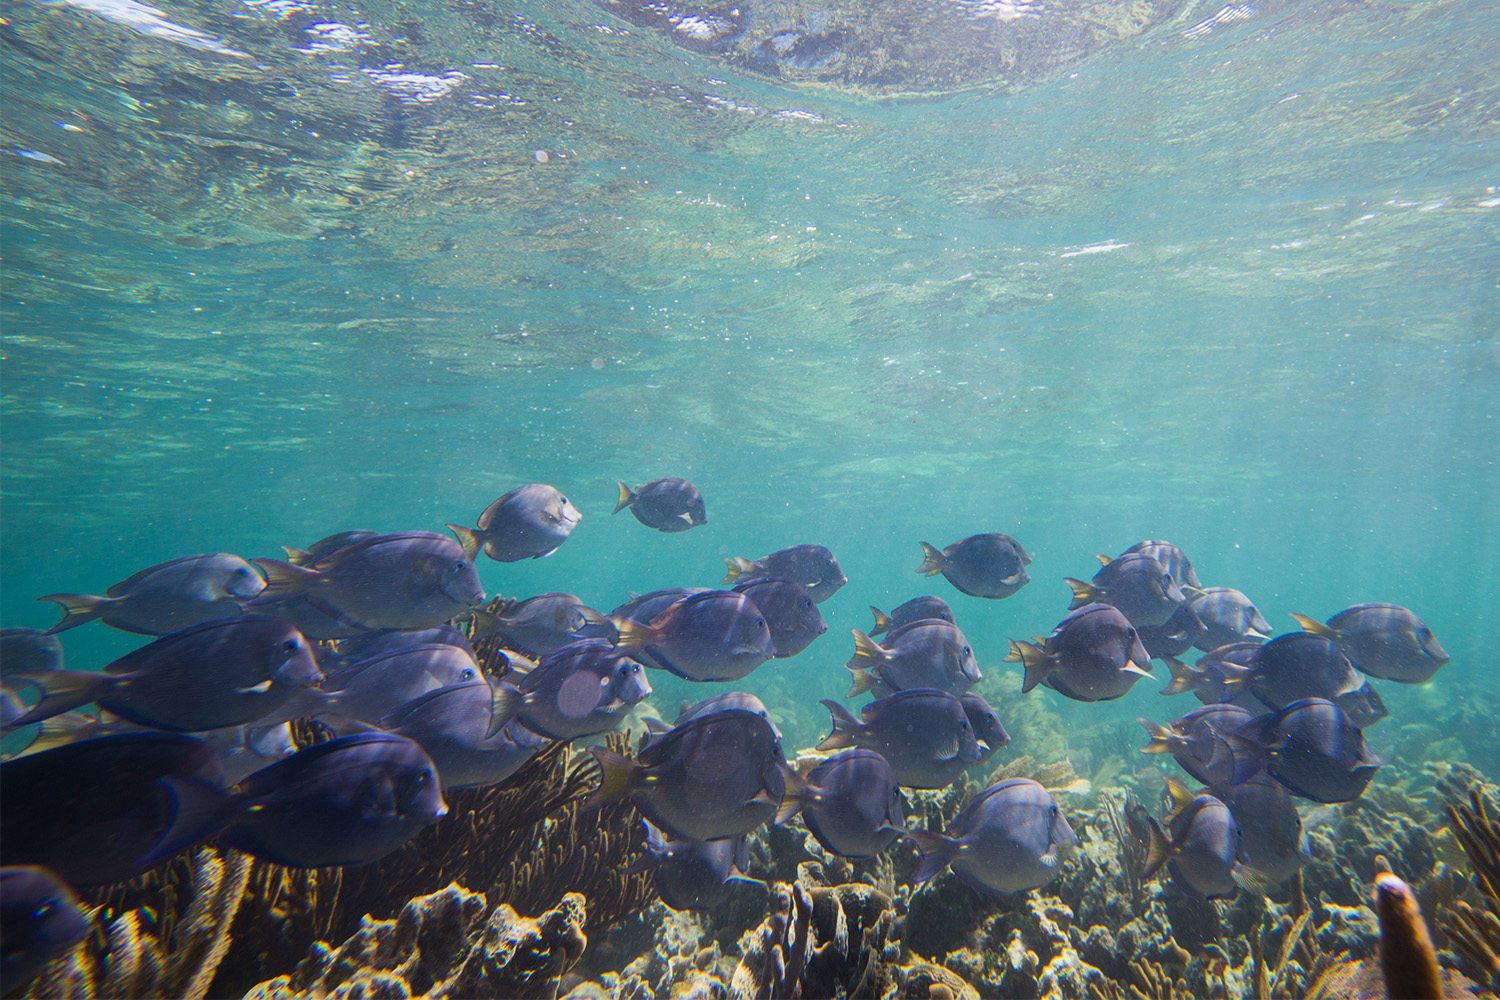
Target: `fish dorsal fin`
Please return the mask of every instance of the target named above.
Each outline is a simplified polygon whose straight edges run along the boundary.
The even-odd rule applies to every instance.
[[[1338,631],[1311,617],[1294,612],[1289,613],[1305,632],[1331,640],[1337,639]]]

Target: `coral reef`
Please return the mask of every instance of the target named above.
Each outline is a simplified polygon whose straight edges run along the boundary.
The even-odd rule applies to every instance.
[[[331,996],[401,998],[552,997],[563,974],[581,957],[588,941],[583,931],[586,907],[582,895],[567,893],[558,906],[533,919],[521,917],[506,903],[490,907],[482,894],[471,893],[455,884],[432,894],[410,900],[394,920],[365,919],[357,932],[335,950],[319,942],[295,972],[260,984],[246,994],[247,1000],[288,1000]]]

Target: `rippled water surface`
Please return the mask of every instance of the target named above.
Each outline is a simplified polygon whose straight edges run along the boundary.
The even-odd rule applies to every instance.
[[[1500,540],[1499,46],[1484,3],[948,2],[686,6],[459,0],[425,3],[22,1],[3,20],[3,617],[7,627],[52,624],[39,593],[98,591],[143,566],[194,551],[271,555],[346,527],[441,530],[526,481],[558,484],[584,512],[583,524],[550,560],[480,567],[487,592],[517,596],[564,589],[608,610],[634,590],[717,583],[722,559],[813,541],[833,548],[852,583],[823,608],[830,634],[752,677],[815,740],[826,723],[812,696],[843,694],[849,628],[921,591],[918,543],[1003,530],[1031,549],[1033,585],[1005,603],[950,596],[987,673],[1004,673],[1005,639],[1048,632],[1067,606],[1062,580],[1143,538],[1169,538],[1189,552],[1205,584],[1245,589],[1283,630],[1290,610],[1324,617],[1357,601],[1396,601],[1419,611],[1455,659],[1433,686],[1387,694],[1397,724],[1483,680],[1492,665]],[[688,476],[708,498],[708,526],[669,537],[611,513],[616,482]],[[70,665],[92,666],[136,643],[96,625],[67,634]],[[1165,711],[1144,689],[1119,706],[1059,706],[1089,719]],[[693,693],[663,681],[662,706]]]

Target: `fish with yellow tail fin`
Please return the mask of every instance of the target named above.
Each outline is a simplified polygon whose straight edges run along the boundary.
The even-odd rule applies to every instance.
[[[612,514],[628,507],[636,519],[645,525],[667,533],[681,532],[706,523],[706,513],[704,501],[697,487],[685,479],[668,477],[651,481],[634,492],[623,482],[619,482],[619,498]]]
[[[821,603],[848,582],[832,552],[820,544],[799,544],[782,549],[754,561],[738,557],[724,559],[728,572],[720,586],[729,586],[760,577],[777,577],[801,583],[817,603]]]
[[[1166,817],[1166,830],[1154,819],[1148,820],[1149,842],[1142,875],[1148,879],[1167,866],[1173,885],[1194,898],[1209,899],[1231,896],[1239,886],[1262,895],[1267,889],[1267,880],[1241,861],[1241,838],[1237,824],[1228,806],[1220,799],[1207,793],[1195,795],[1169,776],[1167,786],[1173,805]]]
[[[1193,710],[1167,727],[1144,719],[1138,720],[1146,729],[1151,739],[1141,752],[1150,754],[1171,753],[1184,770],[1204,784],[1217,787],[1231,787],[1244,781],[1265,766],[1265,751],[1259,743],[1240,733],[1253,723],[1255,717],[1244,709],[1228,704],[1209,704]]]
[[[1376,876],[1373,903],[1380,925],[1379,959],[1386,985],[1387,995],[1394,1000],[1431,1000],[1443,997],[1442,973],[1427,926],[1411,887],[1392,873],[1382,872]]]
[[[921,542],[924,559],[917,572],[927,576],[941,574],[957,589],[970,596],[993,599],[1001,599],[1011,596],[1031,580],[1026,568],[1032,559],[1015,539],[1001,533],[987,533],[969,536],[940,550],[925,542]]]
[[[1007,661],[1023,663],[1023,694],[1042,684],[1074,700],[1089,702],[1120,698],[1142,677],[1149,677],[1150,657],[1140,641],[1137,631],[1117,609],[1105,604],[1090,604],[1069,613],[1040,645],[1012,639]]]
[[[1292,617],[1308,632],[1335,642],[1359,671],[1373,677],[1404,683],[1421,683],[1429,679],[1450,659],[1428,626],[1409,609],[1393,604],[1363,604],[1347,608],[1330,618],[1326,625],[1304,615],[1292,613]]]
[[[891,766],[899,785],[916,788],[942,788],[956,781],[982,758],[983,752],[962,701],[948,692],[932,689],[904,690],[863,706],[858,720],[839,703],[827,699],[820,702],[831,712],[833,732],[816,746],[819,751],[857,746],[878,752]]]
[[[1022,892],[1045,885],[1060,872],[1062,864],[1077,848],[1079,839],[1049,792],[1032,779],[1010,778],[988,786],[956,816],[943,835],[917,829],[906,833],[922,853],[921,865],[913,881],[918,884],[927,882],[949,867],[972,888],[991,895]]]
[[[785,773],[786,790],[776,817],[777,824],[783,824],[800,812],[808,829],[826,850],[846,858],[868,858],[881,852],[905,832],[902,798],[891,765],[876,751],[858,748],[841,750],[815,766],[805,779],[788,767]]]
[[[1064,578],[1074,593],[1071,611],[1092,603],[1105,603],[1116,607],[1136,628],[1165,624],[1188,600],[1170,572],[1152,557],[1142,552],[1129,552],[1112,561],[1099,557],[1105,563],[1088,584],[1072,578]],[[1192,619],[1200,628],[1201,624],[1193,614]],[[1190,608],[1184,613],[1192,614]]]
[[[447,524],[461,544],[467,557],[472,560],[481,549],[491,558],[501,563],[543,558],[555,552],[567,539],[581,519],[581,514],[559,490],[547,484],[528,484],[509,491],[491,504],[480,514],[476,528]]]
[[[982,677],[971,646],[961,630],[955,624],[935,619],[914,621],[889,633],[883,646],[858,630],[851,630],[857,647],[846,667],[854,673],[852,696],[874,689],[878,695],[918,688],[940,689],[961,696]]]
[[[916,621],[927,619],[938,619],[951,623],[955,621],[953,613],[947,602],[935,596],[923,595],[897,606],[888,616],[872,605],[869,609],[875,617],[875,624],[867,633],[873,637]]]

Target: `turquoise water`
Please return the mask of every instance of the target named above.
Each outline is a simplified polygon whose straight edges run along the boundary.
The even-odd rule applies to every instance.
[[[717,584],[724,559],[815,541],[833,549],[851,582],[821,608],[831,628],[798,658],[766,664],[740,686],[769,693],[800,747],[827,731],[815,699],[844,694],[850,629],[920,592],[950,599],[995,692],[1008,639],[1048,632],[1066,610],[1068,577],[1144,538],[1170,539],[1187,551],[1204,583],[1244,589],[1279,630],[1369,600],[1411,606],[1433,629],[1454,660],[1426,687],[1382,685],[1395,731],[1491,685],[1500,556],[1500,49],[1486,5],[1466,3],[1047,4],[1007,20],[969,4],[749,6],[744,36],[704,52],[584,1],[435,5],[176,2],[158,8],[75,2],[11,4],[3,29],[3,573],[0,618],[7,627],[52,625],[45,592],[97,592],[144,566],[198,551],[269,557],[345,528],[442,530],[527,481],[558,485],[585,515],[571,539],[548,560],[479,566],[486,592],[516,597],[562,589],[607,610],[636,590]],[[920,547],[986,531],[1011,533],[1030,550],[1033,584],[1004,602],[972,600],[916,575]],[[612,510],[617,482],[691,478],[707,497],[707,527],[663,536]],[[844,46],[768,75],[745,54],[786,26],[845,25]],[[1185,712],[1144,683],[1119,703],[1077,706],[1046,690],[1029,695],[1084,723]],[[70,667],[96,667],[138,641],[92,624],[64,635]],[[653,676],[660,709],[715,691]],[[881,76],[876,49],[908,58]]]

